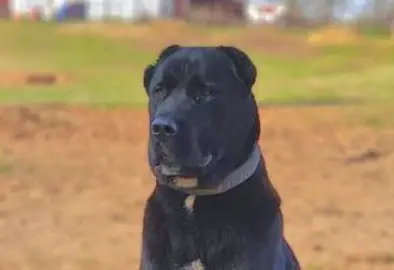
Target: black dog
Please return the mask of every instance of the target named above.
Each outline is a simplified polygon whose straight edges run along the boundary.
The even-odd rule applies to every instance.
[[[143,232],[143,239],[140,270],[184,270],[188,269],[223,270],[290,270],[301,269],[291,249],[284,238],[280,199],[270,182],[258,144],[260,133],[260,124],[257,106],[251,90],[256,78],[256,68],[245,53],[233,47],[183,47],[172,45],[164,50],[159,56],[157,63],[146,68],[144,75],[144,86],[149,96],[150,131],[149,150],[149,164],[157,179],[156,186],[146,205]]]

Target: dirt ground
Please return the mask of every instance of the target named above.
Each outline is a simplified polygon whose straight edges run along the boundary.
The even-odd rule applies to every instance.
[[[115,270],[136,269],[138,264],[142,213],[144,202],[153,187],[153,180],[146,165],[147,116],[143,110],[119,109],[112,110],[62,107],[50,105],[43,107],[0,107],[0,270],[60,270],[64,269],[99,270]],[[361,125],[348,119],[349,113],[339,107],[321,108],[266,108],[261,111],[263,130],[261,142],[272,181],[282,195],[285,218],[285,233],[305,268],[311,270],[383,270],[394,269],[394,129]]]
[[[0,70],[0,87],[20,86],[37,84],[44,85],[63,84],[71,81],[70,76],[62,74],[58,74],[51,72],[12,72]]]

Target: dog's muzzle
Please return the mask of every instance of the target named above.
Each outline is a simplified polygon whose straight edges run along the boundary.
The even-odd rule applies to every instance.
[[[214,188],[198,188],[199,183],[199,179],[196,177],[190,177],[174,176],[158,173],[157,178],[158,183],[169,186],[174,189],[178,190],[187,194],[200,196],[205,195],[215,195],[223,193],[228,191],[243,183],[252,176],[258,167],[261,161],[261,152],[260,148],[257,144],[247,160],[242,165],[237,168],[222,180],[218,186]]]

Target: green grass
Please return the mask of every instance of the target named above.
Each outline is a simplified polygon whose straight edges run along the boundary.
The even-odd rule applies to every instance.
[[[0,175],[3,174],[8,174],[12,172],[13,171],[13,167],[12,166],[1,159],[0,160]]]
[[[77,103],[104,106],[132,105],[137,106],[146,104],[146,98],[142,85],[142,75],[144,67],[155,59],[157,51],[137,45],[130,38],[108,38],[97,35],[64,34],[58,30],[59,26],[55,24],[1,23],[0,24],[0,71],[52,71],[69,74],[74,78],[71,83],[54,86],[0,86],[0,103],[44,103],[48,102]],[[394,103],[394,46],[379,46],[372,43],[356,45],[323,47],[315,56],[299,57],[270,53],[258,50],[248,50],[259,71],[259,76],[254,91],[259,102],[274,103],[334,103],[355,99],[370,103]],[[220,31],[220,29],[212,28],[203,31]]]

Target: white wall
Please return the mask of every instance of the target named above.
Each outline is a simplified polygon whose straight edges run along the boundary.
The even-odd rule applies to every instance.
[[[88,7],[88,13],[87,17],[92,20],[99,20],[105,17],[116,17],[124,19],[133,19],[137,15],[135,12],[136,8],[135,6],[138,0],[86,0]]]
[[[160,7],[161,1],[171,1],[169,0],[84,0],[88,5],[88,13],[87,17],[92,20],[98,20],[109,16],[129,20],[136,19],[142,14],[154,17],[161,15],[162,8]],[[37,6],[43,7],[47,4],[48,0],[10,0],[11,6],[11,10],[14,12],[24,13],[28,12],[32,7]],[[66,0],[54,0],[54,6],[55,10],[61,6]]]
[[[11,12],[15,13],[15,12],[19,13],[23,13],[27,12],[33,7],[37,5],[39,6],[43,6],[46,2],[46,0],[10,0],[10,8]]]

